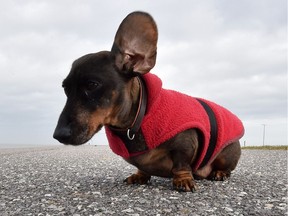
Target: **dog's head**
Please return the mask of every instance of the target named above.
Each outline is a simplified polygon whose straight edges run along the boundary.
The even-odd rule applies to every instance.
[[[124,19],[118,28],[111,51],[103,51],[96,53],[85,55],[74,61],[70,73],[63,82],[63,86],[67,99],[66,104],[59,118],[53,137],[62,143],[78,145],[87,142],[94,134],[100,130],[103,125],[110,125],[114,126],[122,115],[127,115],[127,110],[131,109],[130,93],[132,84],[135,76],[141,75],[147,73],[154,67],[156,60],[158,34],[156,25],[153,19],[149,14],[142,12],[133,12]]]

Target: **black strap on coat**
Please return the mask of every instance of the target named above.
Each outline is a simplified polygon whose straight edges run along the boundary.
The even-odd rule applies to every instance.
[[[214,113],[210,106],[205,102],[202,100],[198,98],[197,97],[198,102],[202,105],[206,112],[209,118],[210,126],[210,138],[207,151],[202,162],[200,166],[201,167],[205,166],[211,158],[216,146],[218,134],[218,130],[216,118]]]

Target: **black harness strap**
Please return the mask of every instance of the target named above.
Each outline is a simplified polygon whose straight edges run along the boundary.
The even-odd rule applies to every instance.
[[[205,166],[207,164],[211,157],[213,153],[216,146],[218,134],[218,130],[216,118],[214,113],[210,106],[205,102],[202,100],[197,98],[198,102],[202,105],[206,112],[209,118],[210,126],[210,139],[207,151],[205,156],[200,166],[201,167]]]

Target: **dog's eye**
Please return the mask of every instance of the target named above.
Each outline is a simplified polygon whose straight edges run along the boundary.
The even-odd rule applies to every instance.
[[[98,83],[94,81],[88,81],[86,85],[86,90],[91,91],[95,89],[99,86],[99,83]]]

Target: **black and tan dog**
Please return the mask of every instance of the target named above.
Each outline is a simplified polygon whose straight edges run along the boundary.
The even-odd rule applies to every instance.
[[[67,96],[67,102],[61,114],[53,137],[63,144],[79,145],[85,143],[104,126],[110,146],[113,151],[138,168],[138,172],[132,175],[125,180],[128,184],[145,184],[150,180],[151,176],[172,177],[174,188],[180,191],[193,191],[197,188],[193,177],[204,178],[215,180],[223,180],[230,176],[231,171],[235,169],[241,154],[239,140],[243,135],[244,131],[241,121],[227,110],[218,105],[203,99],[195,98],[170,90],[163,89],[161,80],[156,76],[149,73],[156,63],[157,40],[158,36],[156,24],[149,14],[142,12],[133,12],[126,17],[118,28],[111,52],[105,51],[86,55],[74,61],[71,71],[63,83],[63,87]]]

